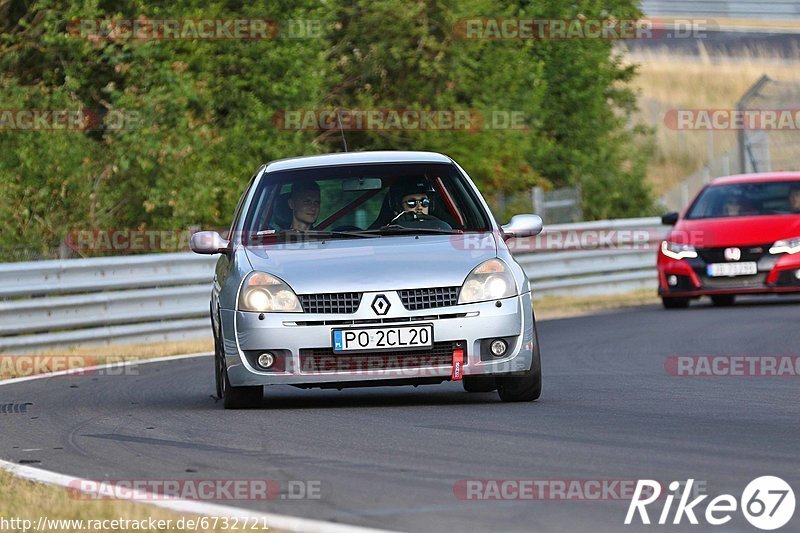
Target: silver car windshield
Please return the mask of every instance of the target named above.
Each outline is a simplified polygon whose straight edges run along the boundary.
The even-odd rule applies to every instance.
[[[270,173],[264,176],[258,186],[245,219],[243,237],[246,244],[261,244],[298,238],[352,238],[386,236],[400,234],[454,233],[492,231],[488,216],[470,185],[453,165],[440,163],[414,164],[394,164],[318,167]]]

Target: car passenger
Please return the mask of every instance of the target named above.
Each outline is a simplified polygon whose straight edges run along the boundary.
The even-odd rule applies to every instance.
[[[789,198],[790,208],[793,212],[800,212],[800,186],[796,185],[793,185],[790,190]]]
[[[737,197],[729,196],[725,201],[723,208],[723,216],[738,216],[741,211],[741,205]]]
[[[746,200],[737,196],[729,196],[726,200],[723,209],[723,216],[733,217],[738,216],[746,216],[758,214],[757,210],[750,205]]]
[[[315,181],[293,182],[291,193],[288,202],[289,209],[292,211],[292,221],[290,229],[298,231],[309,231],[317,220],[319,215],[321,202],[319,185]]]

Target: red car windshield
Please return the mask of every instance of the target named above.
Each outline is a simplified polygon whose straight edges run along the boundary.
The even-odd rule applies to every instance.
[[[800,214],[800,181],[777,181],[771,182],[712,185],[705,188],[691,206],[685,218],[692,219],[792,214]]]

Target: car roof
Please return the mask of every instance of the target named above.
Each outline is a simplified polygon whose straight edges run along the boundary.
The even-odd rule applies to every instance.
[[[267,164],[266,172],[271,172],[304,168],[355,164],[419,162],[428,163],[453,163],[449,157],[435,152],[415,151],[366,151],[364,152],[347,152],[313,155],[275,160]]]
[[[709,183],[712,185],[720,185],[746,183],[768,182],[789,181],[800,180],[800,172],[794,171],[784,171],[780,172],[768,172],[744,174],[720,177],[714,179]]]

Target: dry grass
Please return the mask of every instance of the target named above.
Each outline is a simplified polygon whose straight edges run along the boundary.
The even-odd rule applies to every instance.
[[[144,344],[126,344],[84,347],[69,350],[65,353],[77,353],[97,358],[114,357],[118,360],[141,359],[202,352],[212,352],[214,348],[211,336],[203,339],[171,342]],[[49,350],[41,354],[64,354],[65,350]]]
[[[648,172],[648,179],[658,196],[673,187],[684,178],[701,169],[710,154],[716,157],[736,146],[735,132],[677,131],[667,128],[663,122],[665,113],[671,109],[732,109],[744,93],[764,74],[778,81],[800,80],[800,61],[783,61],[768,57],[754,50],[749,56],[732,59],[714,58],[706,55],[696,58],[682,58],[662,52],[640,53],[630,57],[630,61],[640,65],[635,84],[638,91],[642,120],[656,129],[656,154]]]
[[[655,290],[640,290],[605,296],[587,296],[583,297],[567,296],[550,296],[534,301],[534,307],[537,320],[544,320],[587,315],[601,311],[661,303]]]
[[[36,526],[41,516],[49,519],[108,520],[116,520],[122,518],[130,520],[171,520],[172,527],[162,529],[144,528],[136,531],[167,532],[186,532],[187,528],[180,529],[176,527],[180,518],[197,519],[195,515],[173,512],[150,505],[125,501],[113,500],[92,501],[75,499],[69,496],[65,488],[41,484],[18,478],[0,469],[0,516],[6,520],[17,518],[32,521],[32,528]],[[82,529],[65,525],[57,527],[53,524],[42,531],[62,531],[67,532],[80,531]],[[236,530],[208,529],[199,528],[195,531],[207,532],[228,531],[255,531],[255,530],[240,528]],[[115,531],[127,531],[133,529],[127,528],[119,528]],[[101,531],[104,529],[94,528],[88,530]]]
[[[778,30],[796,30],[800,29],[800,21],[792,20],[767,19],[763,20],[728,18],[713,18],[713,24],[721,28],[760,28]],[[713,28],[711,23],[707,26]],[[708,22],[712,22],[710,18]]]

